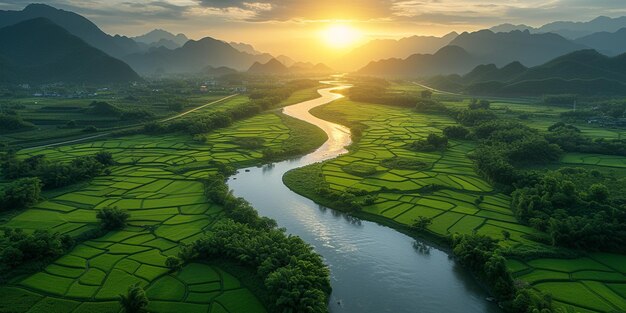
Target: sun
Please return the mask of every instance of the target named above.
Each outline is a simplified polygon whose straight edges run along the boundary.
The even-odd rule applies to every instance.
[[[329,26],[320,33],[322,39],[330,48],[337,49],[343,49],[348,48],[353,46],[360,40],[362,35],[360,31],[348,25],[342,24],[334,24]]]

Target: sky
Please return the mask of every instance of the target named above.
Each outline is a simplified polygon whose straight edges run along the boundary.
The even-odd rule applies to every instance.
[[[194,39],[210,36],[221,40],[250,43],[258,50],[276,55],[284,54],[301,61],[326,59],[344,54],[356,46],[376,38],[399,38],[414,35],[443,35],[452,31],[473,31],[504,23],[521,24],[539,26],[556,20],[587,21],[601,15],[613,17],[626,15],[626,0],[509,0],[497,1],[475,0],[237,0],[51,0],[41,2],[59,8],[76,12],[90,19],[107,33],[134,36],[142,34],[156,28],[164,29],[174,33],[183,33]],[[20,10],[32,1],[16,0],[0,0],[0,10]],[[336,41],[345,41],[339,46]]]

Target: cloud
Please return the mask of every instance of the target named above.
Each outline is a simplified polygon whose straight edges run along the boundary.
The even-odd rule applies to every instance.
[[[252,21],[277,21],[300,20],[328,20],[332,19],[351,20],[364,20],[388,18],[394,14],[393,7],[396,1],[392,0],[321,0],[313,1],[291,0],[263,0],[241,1],[215,0],[200,0],[200,5],[207,8],[218,9],[228,12],[232,10],[246,11],[250,13],[247,20]]]

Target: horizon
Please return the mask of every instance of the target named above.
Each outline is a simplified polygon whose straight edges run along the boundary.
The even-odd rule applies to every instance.
[[[434,1],[430,2],[406,1],[376,1],[371,5],[347,1],[328,13],[321,9],[330,2],[313,3],[308,1],[291,4],[269,1],[224,3],[220,1],[165,0],[135,3],[116,1],[105,4],[85,3],[69,0],[53,0],[43,4],[80,14],[92,21],[106,33],[134,37],[145,34],[155,29],[162,29],[174,34],[181,33],[194,40],[210,37],[224,41],[250,44],[258,51],[271,54],[275,56],[286,55],[297,61],[308,62],[329,62],[372,40],[383,39],[396,40],[413,36],[443,36],[452,32],[472,32],[504,24],[523,25],[538,27],[556,21],[587,22],[602,16],[614,18],[626,15],[626,10],[613,0],[589,4],[579,0],[557,0],[539,6],[537,1],[501,5],[493,1],[465,0],[466,5],[450,5],[459,1]],[[11,1],[0,1],[0,10],[23,10],[30,2],[15,0]],[[342,29],[344,38],[332,38],[333,30]]]

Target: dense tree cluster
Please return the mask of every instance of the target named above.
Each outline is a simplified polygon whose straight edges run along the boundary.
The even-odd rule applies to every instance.
[[[443,135],[447,137],[453,139],[465,139],[469,136],[470,132],[471,131],[467,128],[459,125],[451,125],[453,126],[448,126],[443,129]]]
[[[97,210],[96,217],[100,222],[101,228],[104,230],[116,230],[124,228],[128,219],[130,218],[130,214],[125,211],[115,207],[116,208],[105,208]]]
[[[490,108],[490,102],[487,100],[481,99],[483,100],[475,99],[476,98],[472,99],[471,100],[468,106],[468,108],[471,110],[479,110],[477,109],[489,110]]]
[[[275,228],[267,229],[260,229],[232,221],[225,221],[214,226],[208,238],[197,241],[193,244],[193,249],[199,258],[227,258],[237,261],[243,265],[255,268],[258,275],[262,279],[270,297],[272,305],[270,312],[326,312],[328,299],[331,289],[329,278],[329,273],[320,256],[315,253],[312,248],[298,237],[285,235],[284,231]]]
[[[488,121],[494,120],[497,118],[495,114],[489,110],[483,109],[465,109],[460,111],[456,114],[456,118],[459,123],[465,126],[475,126]]]
[[[611,251],[622,253],[626,252],[626,202],[622,194],[626,186],[626,181],[605,176],[598,172],[581,169],[564,168],[557,171],[551,171],[545,174],[534,184],[515,190],[512,194],[513,198],[512,203],[513,210],[520,221],[547,233],[550,237],[553,244],[563,246],[581,249]]]
[[[482,123],[474,129],[474,135],[481,141],[472,157],[479,172],[492,182],[507,186],[511,186],[515,183],[524,178],[522,173],[516,169],[516,165],[541,164],[558,160],[561,154],[561,150],[558,145],[549,143],[540,133],[518,122],[505,120],[495,120]]]
[[[92,178],[105,172],[107,167],[114,163],[112,156],[109,152],[103,151],[93,155],[76,157],[67,163],[56,161],[50,161],[43,155],[38,155],[23,159],[18,159],[15,154],[11,153],[5,155],[2,161],[2,172],[5,178],[10,179],[14,179],[28,177],[37,177],[42,183],[44,188],[53,188],[65,186],[81,181]]]
[[[0,273],[6,273],[6,271],[13,269],[27,262],[45,261],[59,256],[65,253],[74,245],[74,241],[70,236],[53,233],[43,230],[37,230],[32,233],[26,233],[20,229],[4,228],[4,234],[0,240],[0,244],[3,248],[0,253]]]
[[[37,178],[21,178],[10,183],[2,190],[0,190],[0,211],[5,211],[17,209],[24,209],[38,202],[40,195],[42,186],[41,185],[41,181]]]
[[[287,236],[282,229],[277,229],[274,220],[259,215],[244,199],[234,197],[229,191],[223,175],[219,174],[209,177],[206,182],[206,192],[211,200],[223,206],[227,215],[231,219],[215,225],[207,238],[196,241],[190,248],[182,249],[180,258],[186,261],[195,258],[211,259],[216,257],[229,259],[254,268],[266,287],[272,304],[270,311],[277,312],[326,312],[328,299],[331,290],[328,270],[320,256],[313,251],[312,247],[297,237]]]
[[[13,114],[6,113],[0,112],[0,130],[6,131],[10,131],[26,129],[34,127],[35,126],[31,123],[24,121],[17,113]]]
[[[566,124],[562,122],[558,122],[549,127],[546,136],[547,140],[558,145],[564,150],[570,152],[596,153],[597,154],[613,155],[626,156],[626,139],[610,139],[598,138],[594,140],[591,139],[582,135],[581,131],[575,126]]]
[[[103,101],[93,101],[89,106],[88,112],[95,115],[106,115],[115,116],[119,118],[124,120],[141,119],[147,119],[152,117],[154,115],[152,113],[144,109],[138,108],[122,108],[113,104]]]
[[[444,113],[448,112],[448,111],[447,107],[438,101],[433,99],[427,98],[421,98],[416,100],[415,107],[416,111],[424,113]]]
[[[458,261],[469,269],[483,280],[488,283],[495,296],[501,301],[501,305],[505,308],[507,312],[522,313],[540,312],[545,313],[552,313],[552,307],[551,298],[547,295],[536,292],[532,289],[517,285],[508,271],[506,265],[506,260],[497,245],[497,241],[488,236],[482,235],[455,235],[452,239],[452,244],[453,252]]]
[[[427,138],[418,140],[413,142],[414,143],[409,144],[409,149],[416,151],[424,152],[428,152],[444,150],[447,148],[448,142],[448,138],[444,135],[439,135],[432,133],[430,133]]]

